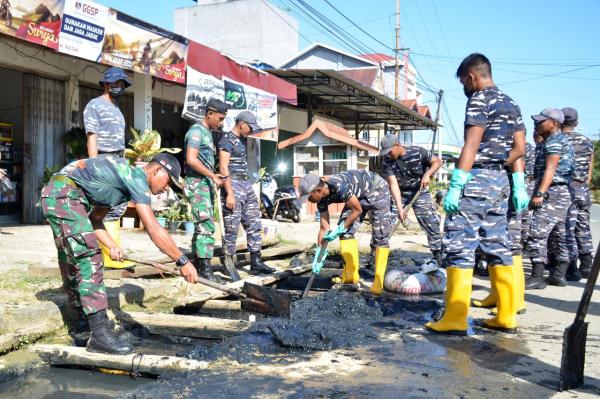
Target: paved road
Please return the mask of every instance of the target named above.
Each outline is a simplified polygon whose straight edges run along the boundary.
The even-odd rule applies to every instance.
[[[600,205],[594,203],[591,210],[591,219],[590,224],[592,233],[592,237],[594,245],[594,248],[597,248],[598,243],[600,239]]]

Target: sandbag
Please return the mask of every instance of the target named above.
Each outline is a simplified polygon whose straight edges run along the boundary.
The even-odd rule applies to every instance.
[[[384,279],[384,288],[388,291],[397,293],[413,295],[439,293],[444,292],[446,285],[446,273],[444,269],[440,268],[434,260],[421,265],[421,271],[414,274],[408,274],[400,270],[394,269],[387,272]]]

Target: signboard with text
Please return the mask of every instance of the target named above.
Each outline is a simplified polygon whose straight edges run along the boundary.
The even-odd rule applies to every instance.
[[[75,0],[65,0],[64,12],[59,40],[59,51],[68,54],[96,62],[100,60],[104,40],[106,23],[109,17],[109,8],[103,6],[97,3],[91,1]]]
[[[64,0],[0,0],[0,32],[15,37],[56,50],[58,47],[58,41],[64,4]]]

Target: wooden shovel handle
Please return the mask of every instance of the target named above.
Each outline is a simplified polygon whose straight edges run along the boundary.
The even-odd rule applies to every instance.
[[[589,304],[591,300],[592,294],[597,281],[600,268],[600,245],[598,245],[588,279],[584,288],[575,319],[575,322],[583,323],[588,309]]]

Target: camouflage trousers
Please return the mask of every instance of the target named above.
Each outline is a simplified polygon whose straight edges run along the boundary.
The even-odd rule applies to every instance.
[[[532,263],[548,263],[548,245],[550,237],[554,250],[556,262],[569,262],[569,250],[567,242],[567,216],[569,207],[572,203],[570,188],[566,185],[558,185],[549,187],[541,208],[534,209],[530,229],[529,238],[526,245]]]
[[[573,196],[573,201],[568,212],[567,237],[567,245],[569,246],[571,259],[577,259],[579,255],[590,254],[593,252],[593,246],[590,225],[590,211],[592,203],[592,198],[589,186],[585,183],[574,181],[570,184]]]
[[[445,220],[443,242],[445,267],[472,268],[475,264],[475,251],[478,246],[490,266],[502,265],[507,266],[512,266],[512,258],[511,243],[509,238],[507,217],[510,188],[507,173],[499,170],[474,169],[470,172],[474,177],[465,185],[460,201],[460,211],[456,214],[447,216]]]
[[[104,217],[103,221],[115,221],[120,219],[127,209],[128,202],[127,202],[111,207],[109,211],[105,217]],[[97,157],[100,158],[117,158],[121,159],[124,157],[113,154],[98,154]]]
[[[108,308],[106,291],[103,279],[104,268],[97,238],[88,216],[91,206],[82,190],[78,188],[74,182],[64,176],[56,176],[42,189],[41,200],[42,212],[48,221],[53,233],[55,243],[58,253],[58,261],[63,281],[64,288],[72,305],[76,307],[82,307],[85,314],[88,315]]]
[[[442,239],[440,231],[440,218],[436,208],[433,203],[430,193],[426,190],[421,192],[418,198],[414,203],[412,208],[419,224],[425,232],[427,236],[429,246],[431,251],[442,251]],[[402,192],[402,198],[403,206],[406,207],[417,192]]]
[[[240,180],[232,180],[231,184],[235,198],[235,206],[232,211],[225,206],[226,194],[223,189],[221,196],[225,232],[224,236],[226,253],[231,255],[235,254],[235,246],[240,223],[242,224],[247,238],[247,244],[249,252],[257,252],[261,250],[261,226],[259,205],[257,197],[250,181]]]
[[[368,198],[359,201],[363,211],[341,238],[346,239],[354,238],[355,233],[357,232],[365,218],[369,213],[372,226],[371,248],[389,247],[389,240],[393,225],[393,217],[390,211],[390,200],[389,187],[386,181],[377,175],[373,184],[374,190],[367,195]],[[341,224],[351,213],[351,209],[346,206],[343,209],[339,219]]]
[[[192,252],[195,257],[209,259],[213,257],[215,240],[214,233],[215,233],[214,210],[214,192],[211,182],[207,179],[203,179],[189,177],[185,179],[185,194],[191,206],[195,224],[195,228],[191,244]]]
[[[526,248],[526,244],[528,240],[531,222],[533,213],[533,209],[530,204],[528,208],[522,211],[521,216],[521,230],[520,237],[521,247],[521,251]],[[527,179],[526,182],[526,187],[527,193],[531,202],[531,198],[535,187],[535,181]]]

